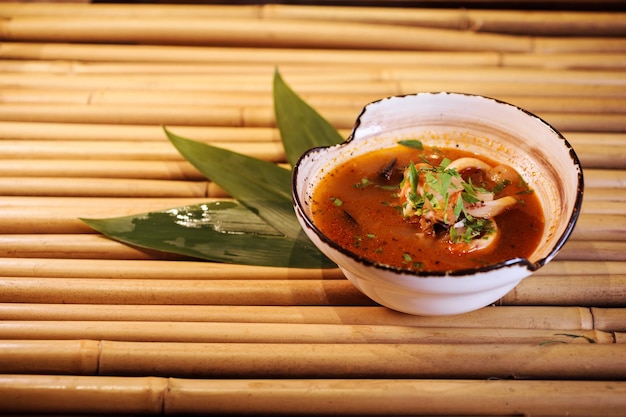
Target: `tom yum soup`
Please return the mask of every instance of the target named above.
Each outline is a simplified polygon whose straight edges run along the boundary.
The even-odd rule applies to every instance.
[[[423,271],[452,271],[484,266],[519,257],[528,257],[538,245],[544,228],[543,212],[539,200],[518,172],[511,167],[455,148],[445,149],[424,146],[417,140],[398,141],[397,146],[370,152],[348,161],[327,173],[313,193],[312,206],[312,217],[315,224],[326,236],[348,251],[374,262],[399,268]]]

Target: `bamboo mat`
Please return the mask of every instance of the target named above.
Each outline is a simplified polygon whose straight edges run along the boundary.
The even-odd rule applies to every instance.
[[[205,414],[329,415],[625,415],[626,398],[626,13],[263,5],[259,6],[0,3],[0,409],[3,413],[68,415]],[[275,125],[271,97],[272,74],[277,66],[288,83],[346,136],[363,104],[385,96],[426,91],[455,91],[493,96],[533,111],[560,129],[575,148],[585,168],[585,199],[578,226],[557,259],[491,306],[455,317],[420,317],[401,314],[373,304],[348,283],[338,270],[303,270],[214,264],[127,246],[99,236],[77,219],[81,217],[112,217],[230,197],[182,159],[164,137],[161,124],[179,134],[281,164],[286,160]]]

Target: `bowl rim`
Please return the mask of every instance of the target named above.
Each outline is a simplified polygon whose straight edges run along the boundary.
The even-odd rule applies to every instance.
[[[569,238],[577,222],[581,210],[584,191],[584,181],[583,168],[577,155],[572,146],[562,134],[548,122],[535,114],[514,104],[490,97],[476,94],[440,91],[442,92],[424,92],[387,96],[368,103],[361,110],[347,139],[339,144],[312,148],[303,153],[293,167],[292,174],[292,197],[296,214],[303,220],[305,224],[321,241],[350,259],[365,266],[372,267],[383,271],[423,278],[436,277],[456,277],[487,273],[493,271],[516,266],[525,268],[531,273],[537,270],[554,258]],[[549,129],[562,141],[568,152],[574,166],[578,171],[576,197],[571,213],[564,231],[558,238],[548,254],[535,262],[523,257],[514,258],[481,267],[448,271],[439,271],[417,270],[406,268],[401,268],[373,261],[357,254],[339,245],[323,233],[306,213],[297,188],[297,182],[302,162],[316,153],[329,151],[331,149],[345,147],[353,141],[355,132],[359,127],[363,116],[371,106],[388,99],[425,96],[434,96],[436,95],[463,96],[467,98],[484,99],[491,101],[499,105],[509,106],[524,113]]]

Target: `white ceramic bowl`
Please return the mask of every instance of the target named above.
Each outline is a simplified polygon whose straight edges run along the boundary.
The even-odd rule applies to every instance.
[[[349,280],[363,293],[380,304],[402,312],[421,315],[448,315],[471,311],[493,303],[510,291],[523,279],[553,259],[571,234],[579,214],[583,195],[583,174],[578,158],[570,145],[560,133],[540,118],[518,107],[493,99],[480,96],[452,93],[423,93],[414,95],[390,97],[368,104],[357,119],[354,129],[346,142],[332,147],[312,149],[303,155],[294,168],[292,189],[296,214],[305,232],[316,246],[339,266]],[[445,147],[457,146],[514,167],[536,192],[543,207],[546,225],[539,247],[527,258],[515,258],[492,266],[449,273],[435,273],[410,271],[377,264],[353,254],[333,242],[318,229],[312,220],[310,206],[313,192],[322,177],[335,166],[364,153],[393,145],[402,138],[421,140],[425,145]]]

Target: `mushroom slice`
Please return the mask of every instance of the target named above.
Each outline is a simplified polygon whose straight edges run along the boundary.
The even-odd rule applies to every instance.
[[[517,204],[517,200],[513,197],[507,196],[495,200],[487,201],[482,201],[474,203],[465,207],[467,213],[474,217],[487,219],[492,218],[500,214],[513,205]]]

